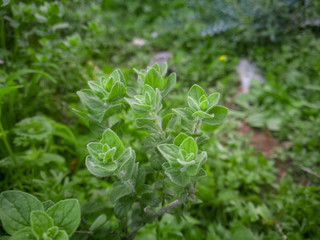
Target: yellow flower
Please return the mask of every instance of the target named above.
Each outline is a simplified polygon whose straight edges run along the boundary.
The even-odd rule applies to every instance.
[[[219,57],[219,61],[221,61],[221,62],[226,60],[228,58],[224,55],[222,55]]]

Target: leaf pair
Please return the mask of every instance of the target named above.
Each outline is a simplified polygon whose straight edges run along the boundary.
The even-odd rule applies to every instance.
[[[187,99],[188,105],[190,107],[173,109],[173,111],[183,119],[187,121],[193,121],[197,118],[201,119],[203,123],[211,125],[216,125],[221,124],[226,117],[228,112],[227,108],[220,106],[215,106],[218,102],[220,97],[220,93],[214,93],[208,96],[204,90],[198,85],[194,84],[189,91]]]
[[[87,145],[87,147],[89,154],[86,159],[86,165],[89,171],[94,175],[100,177],[104,177],[109,176],[115,174],[120,174],[123,178],[127,178],[130,171],[134,168],[130,167],[130,162],[134,165],[135,155],[134,151],[130,148],[125,149],[121,141],[117,135],[110,129],[108,129],[103,132],[102,139],[98,142],[92,142]]]
[[[156,112],[160,111],[162,107],[161,102],[162,98],[160,92],[158,88],[154,90],[150,85],[146,84],[143,88],[142,95],[135,95],[133,99],[131,98],[125,98],[125,99],[136,113],[141,114],[145,114],[149,112]]]
[[[175,73],[171,73],[168,77],[165,76],[167,72],[167,63],[163,63],[161,64],[155,64],[150,67],[149,66],[147,70],[143,70],[139,71],[135,69],[134,68],[135,71],[138,75],[138,81],[143,85],[148,85],[152,87],[154,89],[159,89],[162,97],[164,97],[171,91],[174,86],[176,82],[176,75]]]
[[[202,152],[201,154],[198,154],[198,147],[194,139],[183,133],[180,133],[174,140],[173,144],[159,144],[158,149],[162,155],[167,161],[163,165],[166,174],[170,179],[174,183],[180,186],[185,186],[194,182],[199,177],[205,176],[205,172],[201,168],[207,158],[206,152]]]
[[[91,119],[101,122],[105,120],[116,112],[120,111],[125,106],[117,100],[126,93],[126,86],[124,77],[121,71],[118,69],[114,71],[108,76],[101,77],[100,81],[89,81],[88,84],[91,89],[85,89],[77,92],[80,99],[86,110],[74,110],[79,116],[85,118],[89,117]]]
[[[30,240],[63,240],[68,239],[72,235],[79,225],[81,215],[78,200],[74,199],[62,200],[55,204],[51,203],[49,209],[45,209],[44,205],[38,199],[31,195],[20,191],[11,190],[0,193],[0,217],[3,227],[8,234],[13,235],[9,238],[15,240],[21,239]]]

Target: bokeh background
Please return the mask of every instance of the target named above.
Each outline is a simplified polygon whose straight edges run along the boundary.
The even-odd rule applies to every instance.
[[[50,199],[56,201],[71,197],[77,197],[82,205],[82,215],[90,223],[101,213],[112,214],[113,207],[109,200],[108,190],[113,183],[92,177],[85,167],[86,143],[97,136],[95,129],[91,129],[88,122],[78,117],[72,109],[81,107],[76,92],[87,87],[87,82],[119,68],[123,71],[130,86],[134,86],[136,78],[133,68],[142,69],[156,62],[168,62],[169,71],[177,73],[178,80],[174,92],[168,100],[169,106],[184,105],[186,92],[195,83],[204,87],[207,92],[220,91],[223,104],[230,109],[228,118],[222,125],[211,130],[207,146],[209,157],[206,167],[208,176],[197,185],[199,203],[192,205],[183,219],[166,214],[158,224],[150,224],[142,228],[135,239],[228,239],[232,240],[269,239],[320,239],[320,206],[319,201],[320,151],[320,0],[187,0],[156,1],[148,0],[67,0],[55,1],[1,0],[0,12],[0,190],[16,189],[32,193],[42,200]],[[129,132],[134,130],[133,119],[124,119],[123,126]],[[75,234],[74,239],[105,239],[102,235],[93,237]],[[111,234],[117,223],[114,218],[112,224],[104,227],[111,233],[108,239],[117,239]],[[134,146],[140,139],[126,136],[124,141]],[[79,229],[87,229],[84,221]]]

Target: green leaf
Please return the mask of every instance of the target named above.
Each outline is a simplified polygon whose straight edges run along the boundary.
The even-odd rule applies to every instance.
[[[30,226],[30,216],[32,211],[37,210],[44,211],[43,206],[41,202],[36,198],[30,194],[19,191],[11,190],[0,193],[0,217],[3,227],[8,234],[12,234],[20,230]]]
[[[170,120],[174,120],[173,121],[175,120],[171,117],[173,117],[173,113],[172,115],[171,113],[166,115],[162,118],[161,125],[163,131],[166,130],[167,126],[172,124],[173,123],[169,124]]]
[[[100,82],[100,83],[106,91],[110,92],[111,89],[115,81],[113,77],[111,76],[112,74],[108,77],[105,76],[101,77]]]
[[[93,93],[100,98],[108,97],[108,94],[105,89],[101,86],[99,82],[95,81],[89,81],[88,84]]]
[[[175,108],[177,109],[172,109],[172,111],[182,118],[188,121],[190,120],[194,120],[193,115],[192,117],[193,112],[190,110],[186,108]]]
[[[80,223],[81,213],[80,209],[80,205],[77,199],[68,199],[66,200],[62,200],[55,204],[54,206],[47,210],[48,215],[53,219],[54,223],[54,225],[59,227],[59,229],[65,230],[68,234],[70,237],[78,227]]]
[[[156,124],[156,120],[153,118],[137,118],[135,121],[138,128],[141,128],[146,131],[151,132],[158,132],[159,130],[159,129]]]
[[[173,183],[179,186],[185,187],[187,185],[191,183],[190,180],[190,179],[186,172],[180,169],[176,169],[168,167],[165,163],[164,165],[165,171],[165,173]]]
[[[157,88],[162,89],[164,86],[164,81],[159,72],[154,69],[156,68],[153,67],[149,69],[148,72],[145,77],[144,84],[148,84],[149,85],[153,88],[155,89]]]
[[[108,97],[108,101],[112,101],[111,100],[126,93],[126,89],[124,84],[121,82],[116,82],[112,87]]]
[[[16,90],[23,87],[22,85],[17,85],[19,86],[11,86],[1,87],[0,90],[0,104],[2,101],[3,97],[7,94]]]
[[[204,111],[205,109],[206,111],[206,109],[209,104],[210,103],[206,100],[202,101],[201,101],[200,105],[200,109]]]
[[[186,138],[182,143],[181,142],[180,149],[186,151],[188,153],[193,153],[196,157],[198,152],[198,147],[196,143],[192,137],[190,137]]]
[[[231,238],[231,240],[254,240],[256,239],[252,233],[249,229],[243,226],[239,226],[241,227],[238,227],[236,231],[233,234]]]
[[[54,83],[58,83],[58,81],[50,75],[49,74],[39,70],[27,69],[24,69],[17,71],[13,74],[12,74],[7,78],[7,82],[10,82],[16,79],[19,79],[22,75],[29,74],[33,73],[36,74],[42,75],[50,80]]]
[[[200,109],[200,107],[195,99],[189,96],[188,95],[187,101],[190,108],[194,111],[199,111]]]
[[[197,156],[196,161],[195,159],[196,164],[193,165],[188,167],[186,170],[187,174],[190,176],[196,176],[199,172],[201,169],[201,168],[207,159],[207,153],[205,152],[203,152]]]
[[[116,133],[115,133],[110,129],[106,129],[108,130],[105,130],[102,136],[102,138],[100,142],[103,144],[107,143],[110,148],[115,147],[116,147],[116,152],[114,158],[117,159],[118,159],[123,152],[124,148],[124,147],[121,140],[119,138]]]
[[[45,240],[48,238],[51,239],[49,238],[53,238],[58,235],[59,231],[59,228],[56,226],[55,226],[48,228],[48,229],[43,235]]]
[[[100,161],[101,159],[99,155],[99,154],[103,152],[103,144],[102,144],[98,142],[91,142],[87,144],[87,149],[89,153],[95,160]]]
[[[190,136],[188,136],[188,135],[182,132],[174,139],[173,145],[174,143],[176,146],[180,146],[183,141]]]
[[[201,111],[196,111],[198,112],[194,112],[192,116],[195,118],[196,117],[200,117],[201,119],[208,118],[210,119],[214,117],[210,115],[205,112]]]
[[[166,62],[161,62],[163,63],[159,63],[159,71],[161,75],[161,76],[165,76],[167,72],[168,67]]]
[[[143,94],[144,94],[148,93],[150,97],[150,103],[144,102],[148,105],[152,105],[152,106],[156,104],[156,102],[157,98],[155,90],[149,85],[147,84],[145,84],[143,90]]]
[[[214,106],[209,112],[209,114],[214,114],[214,118],[212,119],[205,119],[204,118],[203,123],[211,125],[215,125],[220,124],[223,122],[226,117],[228,113],[228,109],[226,107],[218,106]]]
[[[135,158],[135,154],[134,149],[133,151],[131,147],[127,148],[126,148],[121,156],[117,159],[117,164],[118,162],[119,167],[118,171],[121,171],[123,167],[124,167],[131,161],[133,161],[134,163]]]
[[[54,224],[52,218],[46,213],[42,211],[36,210],[31,213],[31,224],[33,233],[40,239],[42,239],[43,234],[46,233],[49,228],[54,226]]]
[[[174,87],[176,83],[176,73],[171,73],[168,78],[166,83],[162,91],[161,92],[162,97],[165,97]]]
[[[102,215],[99,215],[91,225],[89,229],[92,233],[93,232],[103,226],[107,221],[107,216],[104,214],[100,214]]]
[[[154,192],[146,192],[141,195],[141,203],[146,206],[157,207],[161,201],[161,197],[160,199]]]
[[[112,203],[114,203],[119,199],[125,196],[130,194],[131,192],[131,187],[124,185],[118,185],[116,186],[115,186],[112,190],[110,194],[110,199]]]
[[[127,196],[120,198],[116,203],[114,209],[115,216],[120,219],[126,217],[134,202],[133,198],[129,196]]]
[[[103,159],[103,163],[107,164],[108,163],[112,160],[113,160],[114,155],[116,151],[116,148],[114,147],[105,152],[100,154],[101,157],[102,155]]]
[[[62,230],[60,230],[56,236],[55,236],[53,240],[69,240],[69,237],[66,231]]]
[[[147,91],[145,94],[145,102],[147,105],[151,105],[151,97],[149,93]]]
[[[118,176],[119,176],[121,180],[122,178],[122,181],[127,181],[129,180],[137,174],[138,170],[138,163],[136,163],[133,161],[129,161],[129,163],[125,166],[124,167],[121,172],[120,172]]]
[[[36,236],[33,233],[31,229],[31,227],[27,227],[27,228],[22,229],[16,232],[11,236],[9,240],[37,240]]]
[[[89,172],[94,175],[98,177],[106,177],[112,175],[117,168],[117,164],[114,162],[104,163],[94,160],[89,154],[86,159],[86,166]]]
[[[103,121],[107,120],[107,119],[116,113],[121,111],[125,106],[124,104],[120,103],[118,104],[116,104],[109,107],[105,110],[102,120]]]
[[[206,96],[206,93],[199,85],[195,84],[190,88],[188,95],[188,97],[194,98],[193,99],[197,102],[195,103],[200,103],[200,99],[203,95]]]
[[[1,235],[0,240],[10,240],[11,237],[9,236],[2,236]]]
[[[162,144],[158,146],[158,149],[163,157],[171,164],[176,164],[177,162],[177,160],[176,160],[179,156],[179,147],[173,144]]]
[[[218,102],[220,97],[220,93],[212,93],[209,97],[208,95],[207,101],[208,99],[209,104],[207,108],[207,112],[208,111],[214,107]]]
[[[54,202],[50,200],[46,200],[48,201],[45,201],[42,203],[45,211],[54,205]]]
[[[10,3],[10,0],[2,0],[2,4],[1,7],[4,7]]]
[[[100,98],[97,97],[90,92],[90,90],[81,90],[83,91],[78,91],[77,94],[79,97],[81,102],[86,108],[91,110],[94,112],[103,111],[105,107],[103,103]]]

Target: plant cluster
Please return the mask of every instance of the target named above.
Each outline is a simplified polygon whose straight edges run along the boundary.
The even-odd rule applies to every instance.
[[[166,109],[164,99],[174,86],[177,76],[173,73],[166,77],[167,64],[160,65],[156,64],[145,70],[137,71],[138,77],[138,87],[134,89],[127,89],[121,71],[117,69],[107,77],[102,77],[99,82],[88,82],[90,88],[78,92],[81,101],[86,107],[87,113],[85,117],[96,120],[100,123],[108,120],[105,116],[111,117],[108,111],[114,109],[112,113],[120,111],[120,107],[115,106],[123,105],[126,100],[134,114],[136,127],[149,133],[145,137],[148,144],[148,150],[143,159],[136,158],[135,150],[131,147],[125,147],[118,135],[110,127],[102,133],[102,138],[97,142],[90,142],[87,146],[89,154],[86,159],[86,166],[91,173],[98,177],[108,177],[113,176],[118,179],[113,184],[113,188],[110,194],[110,199],[115,205],[114,213],[117,218],[123,219],[124,229],[133,228],[127,237],[132,238],[138,229],[171,208],[183,204],[190,199],[194,201],[195,183],[207,174],[202,167],[208,156],[205,151],[200,152],[198,145],[206,139],[201,130],[202,124],[215,125],[220,124],[225,118],[228,112],[226,108],[221,106],[216,106],[219,99],[219,93],[214,93],[208,96],[200,86],[194,85],[188,93],[188,108]],[[181,120],[178,129],[174,123]],[[159,204],[163,205],[161,209],[157,210]],[[157,165],[152,159],[157,159]],[[102,105],[106,110],[102,112]],[[172,202],[165,206],[167,201]]]

